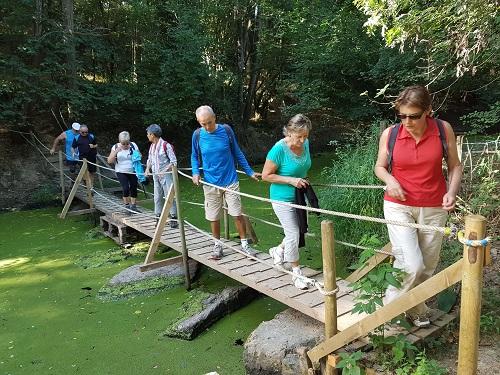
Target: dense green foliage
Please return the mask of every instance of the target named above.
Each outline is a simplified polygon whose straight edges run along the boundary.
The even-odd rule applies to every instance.
[[[387,103],[403,86],[417,82],[429,84],[439,110],[451,109],[460,116],[475,111],[491,122],[492,110],[499,87],[496,77],[498,70],[498,39],[493,38],[498,28],[495,5],[487,0],[457,2],[449,0],[431,7],[418,1],[393,2],[365,1],[242,0],[92,1],[72,0],[51,1],[43,0],[15,2],[0,0],[0,123],[9,128],[47,123],[55,124],[54,118],[68,122],[74,119],[89,123],[95,128],[111,129],[119,125],[129,127],[155,121],[189,133],[193,125],[193,111],[199,104],[210,103],[222,118],[239,126],[244,131],[260,122],[273,124],[298,111],[316,115],[316,121],[328,124],[366,120],[376,114],[389,109]],[[382,28],[385,39],[366,33],[365,23],[373,31]],[[375,105],[382,97],[385,104]],[[401,46],[399,51],[389,46]]]

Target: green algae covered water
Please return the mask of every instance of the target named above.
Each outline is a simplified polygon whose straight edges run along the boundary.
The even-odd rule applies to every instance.
[[[59,209],[38,210],[0,214],[1,235],[0,240],[0,374],[203,374],[214,370],[221,374],[244,374],[241,343],[262,321],[270,319],[285,307],[266,297],[259,298],[247,306],[225,317],[192,342],[166,338],[160,335],[179,314],[179,308],[190,294],[181,286],[169,289],[153,296],[145,296],[117,302],[101,302],[96,297],[97,292],[109,279],[123,269],[142,260],[138,257],[94,268],[82,268],[75,264],[81,256],[116,247],[109,239],[87,239],[85,234],[94,224],[84,218],[61,220],[57,217]],[[193,287],[211,291],[235,283],[221,275],[205,270]]]
[[[215,371],[222,375],[245,374],[242,343],[261,322],[271,319],[287,307],[267,297],[258,298],[247,306],[223,318],[192,341],[167,338],[161,334],[182,315],[181,306],[193,296],[181,285],[171,286],[156,295],[138,296],[130,299],[104,302],[95,297],[110,278],[126,268],[143,261],[144,256],[134,256],[124,259],[119,254],[119,248],[110,239],[93,236],[95,224],[85,217],[70,217],[65,220],[58,219],[60,208],[44,209],[0,214],[0,374],[162,374],[197,375]],[[306,248],[301,249],[301,263],[314,268],[321,268],[321,250],[320,219],[311,214],[310,229],[314,236],[306,238]],[[199,292],[216,292],[229,285],[238,285],[234,281],[214,271],[204,268],[192,287]],[[254,228],[260,240],[255,249],[265,251],[281,242],[282,234],[280,229],[254,220]],[[272,207],[266,203],[243,198],[245,212],[253,216],[277,223]],[[183,204],[183,215],[192,223],[206,230],[210,229],[199,206]],[[182,201],[203,202],[202,189],[193,185],[189,180],[181,178]],[[242,177],[240,183],[242,191],[267,198],[269,185]],[[315,167],[312,171],[312,180],[319,180],[321,168],[331,161],[330,155],[314,159]],[[342,276],[343,259],[337,258],[338,274]],[[231,221],[230,235],[236,236],[236,231]],[[151,208],[151,200],[140,204]]]

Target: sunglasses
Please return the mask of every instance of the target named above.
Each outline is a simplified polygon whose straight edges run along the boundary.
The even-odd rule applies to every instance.
[[[423,110],[422,112],[414,114],[409,114],[411,115],[398,113],[396,115],[400,120],[404,120],[407,118],[411,120],[417,120],[421,118],[424,112]]]
[[[82,134],[88,134],[88,132],[82,132],[84,131],[80,132]]]

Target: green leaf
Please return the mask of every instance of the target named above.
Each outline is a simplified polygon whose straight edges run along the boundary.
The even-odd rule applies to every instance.
[[[437,298],[438,308],[442,311],[446,312],[447,313],[451,311],[457,300],[457,295],[452,289],[448,289],[438,294]]]
[[[397,288],[399,288],[401,287],[401,283],[394,277],[392,273],[388,272],[385,276],[385,280],[391,285]]]

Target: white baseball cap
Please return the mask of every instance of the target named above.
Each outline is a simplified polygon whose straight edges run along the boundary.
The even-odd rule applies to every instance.
[[[78,131],[80,130],[80,126],[81,126],[79,123],[75,122],[72,125],[72,129],[76,130],[74,131]]]

